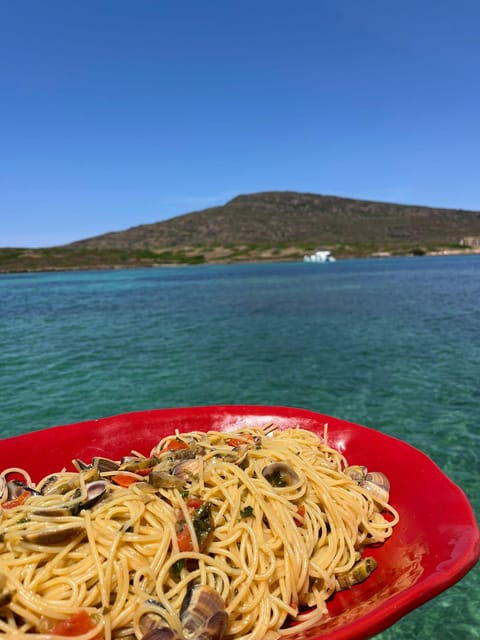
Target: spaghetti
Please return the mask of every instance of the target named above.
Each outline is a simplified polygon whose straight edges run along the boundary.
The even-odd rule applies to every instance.
[[[349,467],[345,458],[312,432],[303,429],[267,430],[252,427],[229,433],[211,431],[176,434],[163,439],[147,458],[137,453],[119,462],[97,458],[86,464],[77,459],[75,472],[62,471],[34,485],[21,469],[5,470],[0,478],[0,635],[12,640],[74,635],[82,640],[124,638],[194,638],[200,633],[192,630],[187,619],[192,606],[211,608],[204,616],[204,626],[214,618],[221,621],[210,639],[258,640],[292,636],[318,624],[327,612],[327,601],[337,591],[366,579],[377,563],[364,555],[366,546],[386,541],[398,520],[398,514],[388,501],[388,484],[383,474],[369,474],[364,467]],[[192,603],[192,592],[199,584],[209,591]],[[158,635],[158,629],[169,629],[167,636]],[[22,473],[23,480],[11,480]]]

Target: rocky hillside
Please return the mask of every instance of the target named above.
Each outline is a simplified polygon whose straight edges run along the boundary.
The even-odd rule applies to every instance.
[[[152,224],[136,226],[124,231],[109,233],[72,243],[70,247],[104,249],[157,249],[201,245],[233,245],[257,243],[298,245],[307,243],[322,246],[336,246],[354,244],[385,246],[455,245],[468,236],[480,236],[480,212],[403,205],[293,192],[265,192],[249,195],[240,195],[224,205],[190,213]]]
[[[339,258],[441,253],[480,252],[480,212],[410,206],[293,192],[267,192],[238,196],[225,205],[183,215],[149,225],[139,225],[123,231],[103,234],[62,246],[39,249],[0,248],[0,272],[43,271],[151,267],[164,265],[302,260],[304,255],[318,248],[329,249]]]

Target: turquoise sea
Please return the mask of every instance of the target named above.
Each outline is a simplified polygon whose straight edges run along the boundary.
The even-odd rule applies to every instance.
[[[426,453],[465,491],[480,519],[480,255],[341,261],[329,264],[281,263],[84,272],[0,275],[0,437],[5,437],[51,426],[135,410],[204,404],[265,404],[303,407],[363,424],[403,439]],[[480,639],[480,572],[478,564],[460,583],[412,613],[376,638],[389,639]]]

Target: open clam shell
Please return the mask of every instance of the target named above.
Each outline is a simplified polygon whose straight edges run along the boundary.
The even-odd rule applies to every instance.
[[[211,586],[198,584],[189,588],[181,607],[180,616],[185,637],[193,640],[197,638],[202,638],[202,640],[222,640],[228,624],[228,616],[225,610],[224,602],[216,590]]]
[[[8,480],[8,476],[1,475],[0,478],[0,504],[13,500],[18,497],[26,491],[33,495],[38,494],[38,491],[31,487],[21,480],[17,479]]]
[[[97,480],[86,485],[86,494],[83,498],[81,495],[65,502],[35,509],[33,514],[50,517],[58,517],[70,515],[78,515],[83,509],[90,509],[106,496],[108,492],[108,482],[104,480]]]
[[[177,631],[172,629],[168,627],[156,627],[149,630],[142,636],[142,640],[185,640],[183,635],[179,634]]]
[[[387,476],[381,472],[369,472],[365,477],[364,481],[360,483],[362,487],[370,492],[373,498],[382,503],[388,503],[389,499],[390,483]]]
[[[274,487],[289,487],[299,483],[300,479],[296,471],[284,462],[274,462],[269,464],[263,468],[262,473],[263,477]]]
[[[23,541],[32,544],[44,546],[50,546],[65,545],[81,535],[86,535],[85,529],[81,526],[69,526],[65,527],[52,527],[29,533],[24,534],[22,537]]]

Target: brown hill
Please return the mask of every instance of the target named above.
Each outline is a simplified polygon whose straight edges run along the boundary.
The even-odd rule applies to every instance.
[[[152,224],[135,226],[124,231],[108,233],[61,246],[41,249],[0,248],[0,272],[152,267],[161,265],[298,260],[316,248],[331,249],[337,258],[439,253],[480,252],[480,212],[402,205],[292,192],[267,192],[238,196],[225,205],[183,215]]]
[[[156,223],[136,226],[124,231],[107,233],[72,243],[68,247],[104,249],[146,249],[154,251],[165,248],[220,245],[227,246],[257,243],[269,245],[316,245],[320,246],[365,245],[380,247],[401,247],[457,245],[467,236],[480,236],[480,212],[395,204],[294,192],[265,192],[248,195],[240,195],[224,205],[182,215]]]

